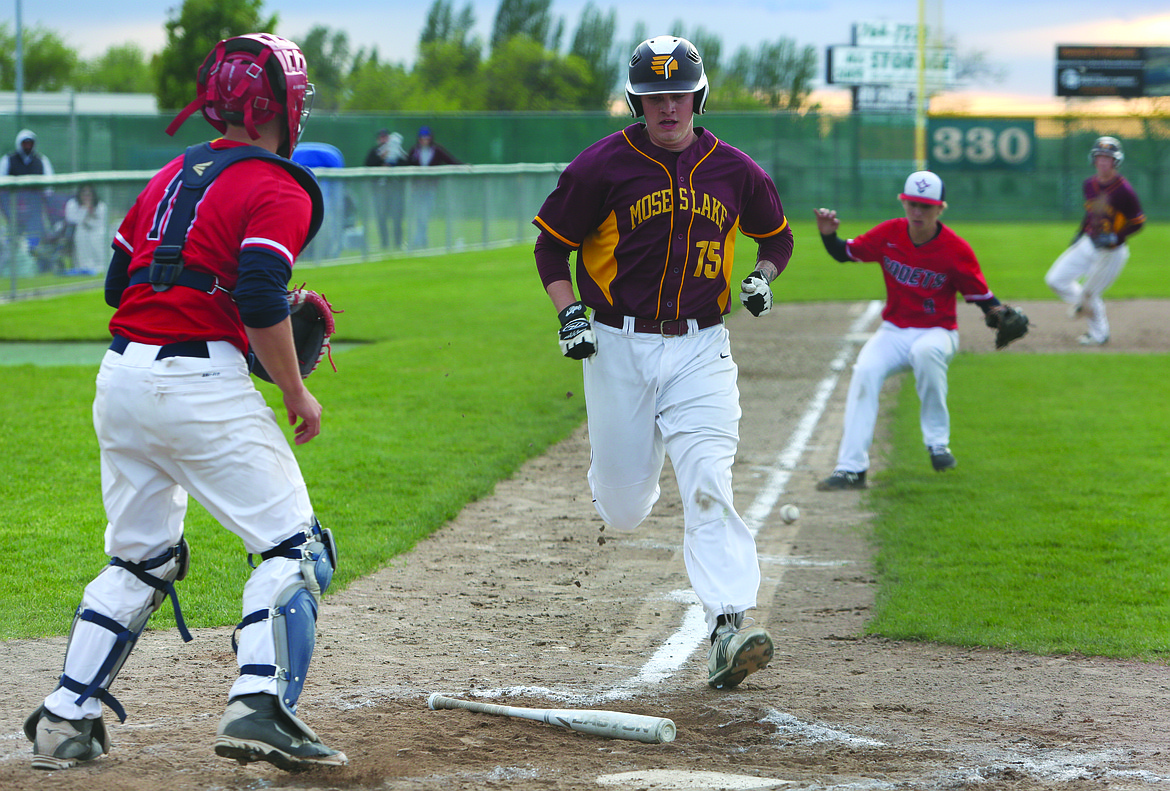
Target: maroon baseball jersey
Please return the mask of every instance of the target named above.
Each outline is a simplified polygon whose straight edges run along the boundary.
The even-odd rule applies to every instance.
[[[940,222],[940,231],[932,240],[920,246],[915,245],[909,235],[907,218],[899,218],[883,222],[861,236],[847,241],[847,252],[854,261],[881,263],[888,297],[882,315],[883,319],[900,327],[957,329],[956,293],[962,293],[969,302],[986,300],[993,297],[970,245]]]
[[[249,345],[244,326],[230,292],[236,285],[240,252],[253,248],[276,254],[292,266],[304,243],[310,223],[312,199],[290,174],[277,164],[259,159],[247,159],[230,166],[209,185],[189,230],[183,253],[185,260],[198,263],[198,269],[216,274],[223,289],[210,294],[182,286],[156,293],[148,283],[128,287],[110,323],[111,332],[141,343],[163,344],[176,340],[227,340],[246,352]],[[184,159],[180,156],[163,167],[146,186],[116,232],[114,245],[130,255],[129,274],[150,265],[169,217]],[[211,144],[217,149],[243,145],[220,138]]]
[[[782,205],[770,177],[750,157],[701,128],[696,128],[697,141],[681,153],[668,152],[652,144],[640,122],[603,139],[583,151],[569,164],[533,222],[565,246],[577,250],[576,283],[581,302],[593,309],[643,318],[661,320],[718,316],[728,311],[735,246],[738,231],[757,239],[768,239],[789,231]],[[771,261],[782,271],[788,260]]]
[[[1086,211],[1082,226],[1082,231],[1091,235],[1103,233],[1116,233],[1121,241],[1140,230],[1145,220],[1138,197],[1131,184],[1122,176],[1118,176],[1107,185],[1102,185],[1094,175],[1084,181],[1083,188]]]

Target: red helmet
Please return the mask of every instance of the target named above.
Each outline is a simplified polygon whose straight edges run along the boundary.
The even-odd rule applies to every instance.
[[[306,61],[299,47],[289,40],[267,33],[254,33],[221,40],[207,56],[197,72],[197,97],[171,122],[166,131],[172,135],[187,118],[200,109],[208,122],[220,132],[225,132],[229,123],[243,125],[252,139],[260,138],[255,126],[283,115],[288,122],[288,145],[277,152],[285,157],[291,156],[311,109],[313,86],[307,79]]]

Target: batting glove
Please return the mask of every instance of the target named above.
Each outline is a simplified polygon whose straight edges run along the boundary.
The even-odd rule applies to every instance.
[[[597,349],[596,338],[589,321],[585,316],[586,309],[582,301],[577,301],[567,307],[557,315],[561,325],[559,333],[559,342],[563,355],[572,359],[583,360],[595,354]]]
[[[1101,249],[1110,249],[1118,246],[1118,237],[1116,233],[1101,234],[1095,235],[1092,238],[1094,246]]]
[[[757,317],[764,315],[770,312],[773,302],[773,296],[769,283],[758,270],[753,272],[742,281],[741,287],[740,300],[753,315]]]

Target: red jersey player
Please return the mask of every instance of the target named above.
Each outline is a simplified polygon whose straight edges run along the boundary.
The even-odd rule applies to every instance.
[[[293,42],[260,32],[219,41],[197,72],[197,97],[170,126],[169,133],[197,110],[225,137],[187,150],[151,179],[119,227],[106,280],[105,300],[116,309],[109,325],[114,338],[97,374],[93,415],[100,456],[103,500],[108,520],[104,547],[112,561],[86,588],[72,628],[58,685],[26,721],[24,731],[33,744],[33,768],[62,770],[109,752],[102,703],[124,720],[126,714],[109,689],[151,616],[170,595],[181,633],[189,640],[175,597],[175,583],[185,578],[190,558],[182,527],[189,494],[242,540],[246,552],[259,559],[243,591],[243,619],[232,639],[239,670],[217,733],[215,752],[243,763],[264,760],[288,770],[347,763],[346,755],[326,746],[295,713],[314,646],[318,599],[331,580],[337,557],[331,532],[317,521],[297,461],[273,413],[250,378],[246,355],[254,352],[280,391],[298,445],[319,435],[322,407],[303,383],[293,341],[286,294],[293,263],[321,222],[321,193],[311,173],[288,159],[298,141],[312,91],[303,54]]]
[[[930,171],[911,173],[900,196],[907,217],[885,221],[856,239],[842,240],[836,235],[840,223],[834,210],[815,209],[817,225],[827,252],[838,261],[879,262],[888,293],[880,327],[859,352],[850,381],[845,410],[843,433],[834,472],[816,486],[821,491],[865,488],[869,454],[877,418],[879,393],[887,376],[906,367],[913,371],[921,404],[921,430],[934,469],[941,472],[957,466],[949,447],[950,421],[946,400],[948,367],[959,347],[955,295],[960,294],[987,313],[1002,310],[1001,302],[991,293],[970,245],[939,221],[946,205],[942,180]]]

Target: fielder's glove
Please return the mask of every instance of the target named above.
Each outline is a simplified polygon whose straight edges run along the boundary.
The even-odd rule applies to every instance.
[[[559,332],[559,342],[563,355],[572,359],[583,360],[595,354],[597,348],[596,337],[589,321],[585,315],[586,308],[580,300],[566,307],[557,315],[561,325]]]
[[[986,314],[985,321],[988,326],[996,330],[995,337],[995,346],[997,350],[1001,350],[1017,339],[1027,334],[1029,327],[1029,319],[1019,308],[1006,305],[1002,305]]]
[[[1118,234],[1112,233],[1105,233],[1095,234],[1091,236],[1091,240],[1094,246],[1099,249],[1111,249],[1117,247],[1119,243]]]
[[[757,317],[767,314],[771,309],[773,302],[773,296],[769,283],[757,269],[741,282],[740,300],[753,315]]]
[[[337,368],[331,357],[331,338],[335,330],[334,313],[343,311],[336,311],[324,296],[302,286],[287,293],[295,349],[302,379],[307,378],[318,366],[321,360],[327,355],[335,372]],[[258,358],[253,358],[252,373],[265,381],[274,382]]]

